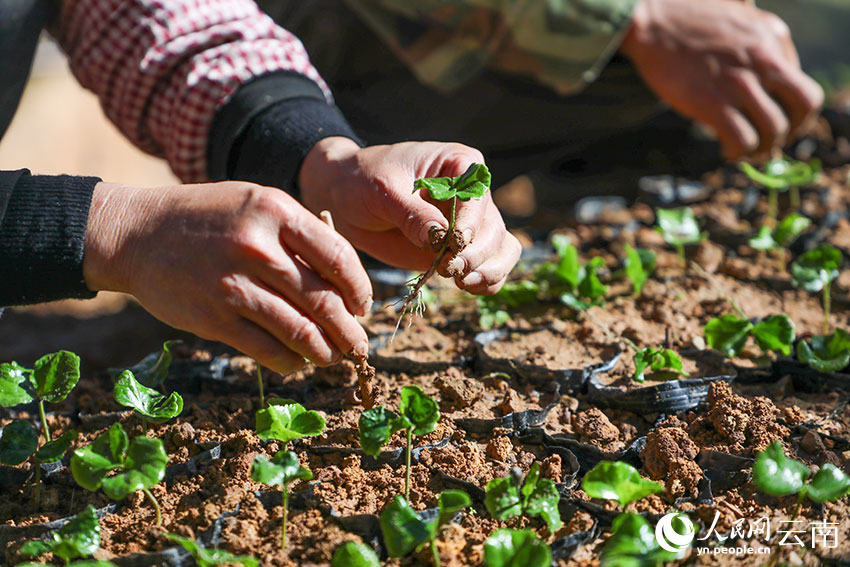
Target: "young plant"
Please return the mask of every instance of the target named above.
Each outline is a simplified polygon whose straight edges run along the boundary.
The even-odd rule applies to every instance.
[[[823,308],[823,334],[829,334],[829,322],[831,301],[830,296],[831,283],[838,277],[843,261],[842,253],[837,249],[827,244],[821,244],[816,248],[802,255],[790,266],[794,285],[802,288],[811,293],[822,292]]]
[[[114,386],[114,398],[120,405],[132,408],[136,416],[145,421],[155,424],[163,423],[181,414],[183,409],[183,399],[178,393],[173,392],[167,396],[153,389],[141,384],[130,370],[125,370],[120,375]]]
[[[465,492],[457,490],[447,490],[440,494],[438,500],[438,514],[436,519],[429,521],[422,518],[408,503],[406,498],[399,495],[381,513],[379,521],[389,557],[402,557],[416,549],[420,549],[426,545],[430,546],[435,566],[440,567],[439,553],[434,543],[439,534],[440,527],[451,520],[459,511],[471,505],[471,500]]]
[[[824,372],[838,372],[850,365],[850,335],[842,329],[838,328],[830,335],[811,337],[810,343],[802,339],[797,346],[797,358],[802,362],[806,363],[813,369]]]
[[[581,265],[578,258],[578,251],[569,241],[567,237],[559,235],[553,241],[558,258],[556,263],[546,262],[539,267],[535,274],[535,279],[547,295],[558,297],[563,304],[575,310],[584,311],[592,306],[602,304],[608,288],[599,281],[598,271],[606,265],[601,257],[593,257],[587,264]]]
[[[541,517],[547,524],[549,532],[553,534],[562,527],[562,522],[558,508],[559,494],[553,481],[545,478],[540,478],[540,463],[534,462],[524,480],[519,469],[514,469],[508,477],[494,479],[486,484],[485,505],[488,511],[495,519],[505,521],[524,514],[528,517]]]
[[[295,452],[283,450],[276,453],[271,460],[263,454],[256,455],[252,463],[251,478],[257,482],[281,487],[283,497],[282,506],[281,549],[285,551],[286,545],[287,523],[289,495],[289,485],[296,480],[311,480],[313,476],[312,472],[300,464],[298,457]]]
[[[27,369],[14,362],[0,364],[0,407],[11,407],[35,401],[37,402],[42,429],[45,441],[52,441],[46,418],[44,402],[55,403],[64,400],[80,379],[80,360],[78,356],[68,351],[60,351],[42,357],[36,361],[32,369]]]
[[[685,246],[700,243],[707,237],[707,233],[701,232],[693,211],[690,207],[673,209],[656,209],[657,221],[658,225],[657,229],[663,236],[664,240],[676,250],[681,267],[686,266]]]
[[[660,483],[644,479],[634,467],[626,463],[618,461],[600,461],[594,468],[585,475],[582,481],[582,488],[587,495],[593,498],[599,498],[616,500],[624,510],[629,504],[646,496],[664,491],[664,486]]]
[[[324,431],[326,423],[323,417],[315,411],[306,409],[300,404],[288,399],[270,398],[268,402],[269,406],[256,412],[256,432],[259,438],[265,440],[275,439],[284,443],[304,437],[320,435]]]
[[[194,539],[182,537],[175,534],[169,533],[165,536],[170,540],[180,545],[190,553],[194,559],[198,567],[213,567],[219,565],[241,564],[245,567],[258,567],[259,561],[254,557],[243,555],[235,555],[223,550],[213,549],[208,549],[197,543]]]
[[[478,296],[477,305],[479,316],[479,326],[485,331],[502,325],[511,319],[510,315],[506,308],[516,308],[536,301],[539,293],[539,287],[537,283],[532,281],[507,282],[496,294],[489,296]]]
[[[812,224],[810,219],[796,212],[792,212],[781,220],[773,231],[769,226],[762,226],[756,236],[749,240],[749,246],[754,249],[763,251],[776,250],[781,250],[784,257],[785,248],[800,234]]]
[[[41,464],[55,462],[62,459],[77,436],[77,432],[73,429],[68,431],[59,437],[38,447],[38,434],[30,423],[22,420],[15,420],[3,428],[0,438],[0,464],[9,465],[19,465],[28,459],[32,459],[32,466],[35,474],[34,489],[34,499],[36,510],[40,505],[41,471]]]
[[[811,475],[811,471],[807,465],[800,461],[786,457],[781,441],[775,441],[763,451],[757,454],[752,470],[754,483],[758,489],[768,495],[779,497],[797,494],[798,499],[790,521],[795,519],[799,512],[803,501],[808,498],[817,504],[839,499],[850,493],[850,478],[833,464],[825,463],[808,483],[806,482]]]
[[[137,437],[130,441],[126,432],[120,423],[115,423],[105,432],[97,437],[92,444],[74,451],[71,461],[71,471],[76,482],[86,490],[95,491],[101,488],[108,497],[114,500],[120,500],[136,492],[141,490],[155,510],[155,524],[158,528],[162,522],[160,507],[150,490],[163,479],[168,458],[160,439],[145,437]],[[118,471],[116,475],[109,476],[112,471]]]
[[[377,457],[381,448],[393,434],[399,431],[405,431],[407,440],[406,452],[405,501],[409,501],[412,442],[412,435],[422,436],[432,432],[440,418],[439,405],[419,387],[414,385],[409,385],[402,388],[399,409],[399,416],[381,406],[363,412],[359,419],[359,432],[361,448],[368,454]]]
[[[167,377],[169,369],[173,359],[172,348],[182,342],[178,340],[170,340],[164,342],[160,351],[149,354],[136,364],[128,369],[141,384],[150,388],[160,388],[164,383]],[[113,379],[117,379],[118,376],[122,374],[123,370],[117,369],[110,369],[109,372]]]
[[[661,567],[667,562],[681,559],[693,538],[694,526],[690,519],[684,514],[678,514],[671,518],[671,530],[663,532],[668,545],[678,548],[673,551],[665,550],[659,545],[655,531],[643,516],[633,513],[623,513],[616,517],[612,524],[612,533],[600,554],[600,567]]]
[[[82,511],[75,516],[56,532],[52,533],[52,538],[44,541],[40,540],[30,541],[24,544],[19,551],[20,554],[30,556],[38,556],[46,553],[50,553],[63,559],[67,565],[73,559],[90,556],[99,550],[101,541],[101,529],[96,515],[93,506],[89,505]]]
[[[625,272],[627,276],[632,283],[635,297],[640,296],[643,287],[645,283],[656,269],[657,259],[655,252],[649,249],[641,248],[636,249],[626,243],[626,257],[624,261]]]
[[[421,290],[436,271],[449,248],[449,243],[454,239],[453,234],[455,227],[457,200],[468,201],[472,199],[480,200],[489,190],[491,182],[491,174],[484,164],[472,163],[466,172],[457,177],[426,178],[415,180],[413,192],[424,189],[428,191],[431,198],[437,201],[451,201],[451,210],[448,227],[434,261],[427,271],[409,283],[410,291],[403,301],[398,324],[408,312],[421,310]]]
[[[552,554],[548,545],[543,541],[531,530],[498,529],[491,534],[485,542],[484,551],[484,566],[489,567],[549,567],[552,562]]]
[[[763,172],[745,162],[739,164],[740,169],[754,182],[763,186],[769,190],[769,196],[766,223],[771,227],[776,224],[778,193],[787,191],[791,188],[791,205],[792,209],[798,209],[800,205],[799,187],[813,184],[819,179],[821,171],[821,164],[817,159],[807,163],[795,160],[785,156],[780,158],[773,159],[766,163]]]
[[[380,567],[380,562],[376,553],[371,547],[363,543],[358,543],[349,541],[340,546],[335,551],[331,563],[331,567]]]
[[[704,333],[707,345],[728,357],[738,356],[746,346],[748,338],[752,336],[757,344],[764,352],[777,351],[785,355],[790,355],[795,336],[795,327],[792,320],[785,314],[773,315],[763,320],[755,325],[741,313],[740,316],[733,314],[725,314],[718,318],[712,318],[704,327]]]
[[[654,380],[669,380],[678,378],[680,376],[688,376],[689,374],[683,370],[683,365],[681,357],[673,350],[668,348],[661,348],[647,347],[636,351],[633,356],[633,360],[635,367],[635,372],[633,376],[633,381],[644,383],[646,375],[648,369],[650,378]]]

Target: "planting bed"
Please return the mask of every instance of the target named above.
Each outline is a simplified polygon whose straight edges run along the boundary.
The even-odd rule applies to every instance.
[[[603,304],[579,313],[555,301],[542,300],[510,312],[512,319],[493,331],[479,328],[475,301],[437,284],[440,307],[433,306],[390,341],[397,316],[390,301],[363,321],[373,338],[371,361],[378,371],[374,384],[384,407],[398,408],[401,385],[417,385],[439,402],[441,418],[433,432],[414,440],[410,503],[417,511],[435,507],[441,490],[462,489],[474,503],[443,528],[436,544],[443,566],[482,565],[485,539],[498,527],[529,527],[551,545],[554,565],[595,565],[619,508],[613,502],[587,497],[580,479],[601,460],[625,461],[666,489],[628,506],[653,522],[674,508],[689,513],[703,536],[716,517],[715,532],[727,535],[737,521],[768,517],[777,528],[792,516],[797,498],[768,496],[756,489],[750,473],[754,456],[778,439],[789,455],[815,467],[828,463],[850,471],[850,374],[818,372],[787,357],[763,353],[752,341],[732,359],[707,348],[703,326],[711,319],[734,311],[730,298],[754,321],[784,312],[795,322],[797,339],[822,334],[820,296],[795,288],[778,257],[751,249],[747,242],[761,224],[767,198],[744,176],[731,168],[706,174],[701,183],[715,191],[690,191],[685,201],[673,199],[674,190],[649,192],[632,209],[603,210],[595,223],[563,227],[555,232],[569,236],[585,261],[598,255],[605,260],[599,279],[610,285]],[[66,401],[51,405],[47,421],[56,436],[72,426],[80,433],[72,448],[84,447],[118,420],[132,437],[143,434],[161,439],[170,458],[165,480],[151,490],[162,506],[162,529],[153,528],[154,513],[141,492],[117,503],[76,485],[67,466],[52,465],[44,476],[41,508],[33,509],[30,464],[0,468],[0,544],[6,565],[25,561],[17,553],[22,544],[58,528],[58,522],[92,505],[101,513],[102,544],[95,556],[123,566],[194,564],[187,554],[164,537],[165,531],[196,538],[204,544],[260,558],[264,565],[328,565],[335,549],[345,541],[364,541],[377,551],[385,565],[431,565],[432,555],[427,549],[400,559],[387,559],[377,516],[404,488],[404,434],[394,434],[376,459],[360,450],[354,364],[347,361],[333,368],[309,368],[287,376],[267,375],[266,395],[291,399],[324,416],[328,425],[322,434],[289,443],[316,478],[292,484],[287,550],[280,551],[281,492],[251,479],[251,463],[258,452],[270,457],[285,447],[278,441],[261,441],[254,432],[255,412],[261,410],[253,361],[201,341],[177,347],[165,388],[184,394],[183,414],[167,424],[147,426],[112,400],[110,377],[86,375]],[[825,123],[819,136],[797,151],[819,154],[827,166],[821,183],[802,192],[801,212],[815,221],[790,247],[789,260],[825,241],[850,255],[850,190],[846,160]],[[494,520],[484,506],[484,485],[517,467],[525,474],[535,462],[558,487],[563,528],[550,535],[541,519]],[[754,537],[729,540],[723,545],[770,546],[781,562],[806,565],[837,565],[850,563],[850,508],[846,498],[820,504],[805,500],[797,520],[836,522],[839,535],[836,547],[811,546],[811,532],[800,535],[808,548],[783,546]],[[685,269],[654,227],[656,206],[691,205],[709,239],[687,249],[690,263]],[[686,378],[634,382],[633,348],[661,346],[680,353]],[[628,280],[618,277],[627,244],[656,251],[659,266],[636,299]],[[833,285],[832,328],[849,328],[850,269],[845,269]],[[700,556],[692,549],[680,564],[764,565],[772,555]],[[0,410],[4,427],[13,419],[38,419],[35,405]],[[720,544],[713,536],[699,545]],[[783,194],[779,209],[789,209]]]

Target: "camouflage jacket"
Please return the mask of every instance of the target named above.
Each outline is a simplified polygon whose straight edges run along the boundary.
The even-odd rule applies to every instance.
[[[410,67],[422,82],[443,91],[452,91],[462,86],[467,80],[487,67],[530,76],[564,94],[576,91],[594,80],[618,47],[628,27],[633,9],[638,0],[345,0],[349,5]]]

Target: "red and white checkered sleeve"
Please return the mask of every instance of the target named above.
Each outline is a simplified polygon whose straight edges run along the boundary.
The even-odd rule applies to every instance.
[[[278,26],[250,0],[62,0],[60,17],[53,30],[57,40],[69,56],[72,71],[83,86],[97,93],[106,114],[128,138],[144,151],[167,158],[174,172],[185,182],[206,181],[208,136],[216,111],[241,84],[255,77],[274,71],[292,71],[302,74],[320,85],[330,102],[330,93],[310,61],[302,44],[295,36]]]

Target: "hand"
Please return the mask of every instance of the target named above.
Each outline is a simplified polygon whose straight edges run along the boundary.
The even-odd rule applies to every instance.
[[[333,364],[353,348],[367,352],[366,333],[351,313],[365,315],[371,304],[371,284],[352,245],[282,191],[241,182],[222,183],[146,189],[99,183],[95,188],[86,236],[83,272],[89,289],[122,291],[134,295],[146,310],[169,325],[230,345],[280,373],[303,367],[304,357],[321,366]]]
[[[452,177],[460,175],[474,162],[483,163],[483,157],[477,150],[458,144],[427,142],[415,142],[360,148],[348,138],[326,138],[318,143],[307,156],[298,175],[303,204],[313,211],[330,210],[338,230],[357,247],[385,262],[402,268],[425,271],[435,259],[433,236],[447,229],[451,202],[432,202],[425,191],[413,191],[414,180],[427,177]],[[441,275],[454,278],[459,287],[475,294],[491,294],[497,291],[519,258],[521,245],[507,230],[489,192],[481,199],[457,203],[456,226],[462,236],[463,245],[453,247],[452,253],[446,255],[439,269]]]
[[[787,139],[807,130],[823,101],[823,93],[818,84],[803,72],[787,26],[779,17],[748,4],[723,0],[642,0],[635,9],[632,23],[620,50],[631,58],[643,79],[658,96],[683,115],[712,127],[723,145],[724,155],[729,159],[768,154],[772,148],[781,147]]]

